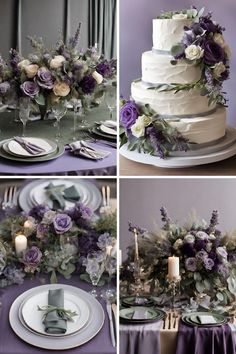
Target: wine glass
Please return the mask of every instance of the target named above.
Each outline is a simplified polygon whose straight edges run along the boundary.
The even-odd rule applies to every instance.
[[[30,111],[30,99],[26,97],[21,97],[19,101],[19,118],[23,125],[22,136],[23,137],[25,137],[26,131],[26,126],[28,119],[29,121]]]
[[[87,256],[86,272],[89,274],[91,282],[92,282],[93,288],[90,293],[92,295],[95,297],[99,296],[96,288],[101,277],[105,269],[104,264],[105,259],[104,254],[103,252],[99,251],[95,252],[90,252]]]
[[[56,141],[59,141],[60,137],[61,139],[61,134],[60,123],[61,119],[67,112],[67,102],[65,101],[57,101],[59,102],[55,102],[52,107],[52,111],[56,119],[57,132],[56,135]]]
[[[115,86],[112,86],[108,87],[106,92],[105,95],[105,102],[109,110],[110,114],[110,118],[112,121],[113,117],[113,113],[116,108],[116,88]]]
[[[73,116],[74,120],[73,125],[73,141],[76,141],[77,138],[76,137],[77,123],[77,118],[79,114],[80,110],[82,106],[81,100],[80,99],[72,98],[74,99],[70,99],[72,100],[70,101],[73,107]]]
[[[116,258],[112,257],[111,254],[108,254],[106,259],[105,268],[108,274],[108,284],[107,289],[105,293],[106,300],[110,301],[115,295],[115,289],[112,289],[111,285],[112,277],[116,272],[117,266],[117,262]]]

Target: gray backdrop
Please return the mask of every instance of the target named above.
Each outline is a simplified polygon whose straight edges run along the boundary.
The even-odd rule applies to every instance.
[[[161,225],[161,219],[159,210],[161,206],[165,206],[173,220],[178,220],[181,222],[185,220],[191,210],[195,209],[200,218],[203,218],[208,221],[211,216],[211,212],[216,209],[220,214],[220,223],[219,227],[222,231],[227,230],[236,229],[236,179],[232,178],[209,178],[174,178],[164,179],[121,179],[120,184],[120,246],[123,251],[123,256],[125,259],[125,251],[127,247],[133,239],[132,235],[128,230],[128,220],[132,221],[140,226],[151,230],[155,229],[155,224]]]
[[[85,48],[99,42],[99,47],[107,58],[116,57],[116,0],[0,0],[0,54],[7,60],[10,48],[16,48],[21,50],[22,54],[27,54],[30,50],[29,41],[26,39],[27,35],[42,37],[47,47],[53,46],[58,38],[59,32],[62,31],[64,38],[67,38],[76,31],[79,22],[82,22],[80,48]]]

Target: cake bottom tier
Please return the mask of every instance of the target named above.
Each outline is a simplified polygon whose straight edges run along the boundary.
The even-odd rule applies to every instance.
[[[207,143],[213,142],[221,138],[225,135],[226,125],[226,110],[224,107],[220,107],[213,113],[204,117],[184,118],[180,118],[176,120],[167,119],[168,123],[173,127],[174,127],[186,138],[192,143],[202,144]]]

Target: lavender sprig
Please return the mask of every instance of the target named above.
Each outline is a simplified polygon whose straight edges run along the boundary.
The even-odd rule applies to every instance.
[[[165,207],[161,207],[160,209],[161,215],[161,219],[164,224],[164,225],[163,229],[168,230],[171,222],[170,216],[169,218],[167,210]]]
[[[136,225],[134,225],[130,220],[128,223],[129,227],[128,230],[133,233],[136,231],[140,236],[144,236],[144,235],[147,231],[147,230],[140,227]]]
[[[74,49],[75,48],[76,48],[79,43],[80,38],[81,22],[80,22],[78,27],[76,31],[74,36],[72,36],[69,40],[69,44],[70,48]]]
[[[219,224],[218,219],[219,215],[217,210],[213,210],[212,215],[210,220],[209,229],[210,232],[214,232],[215,230],[216,225],[218,225]]]

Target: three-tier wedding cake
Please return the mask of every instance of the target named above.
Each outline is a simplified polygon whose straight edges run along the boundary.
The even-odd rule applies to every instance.
[[[203,17],[203,9],[199,11],[195,8],[188,10],[164,13],[158,18],[153,20],[153,50],[142,53],[142,77],[131,84],[131,97],[129,101],[123,100],[120,115],[120,120],[124,129],[121,134],[122,142],[127,144],[129,150],[135,150],[164,158],[173,155],[178,155],[177,151],[186,151],[186,155],[191,155],[191,151],[204,149],[204,154],[208,146],[219,146],[226,137],[226,110],[225,106],[226,100],[222,92],[223,81],[229,77],[229,64],[230,50],[223,37],[224,28],[212,21],[210,13]]]

